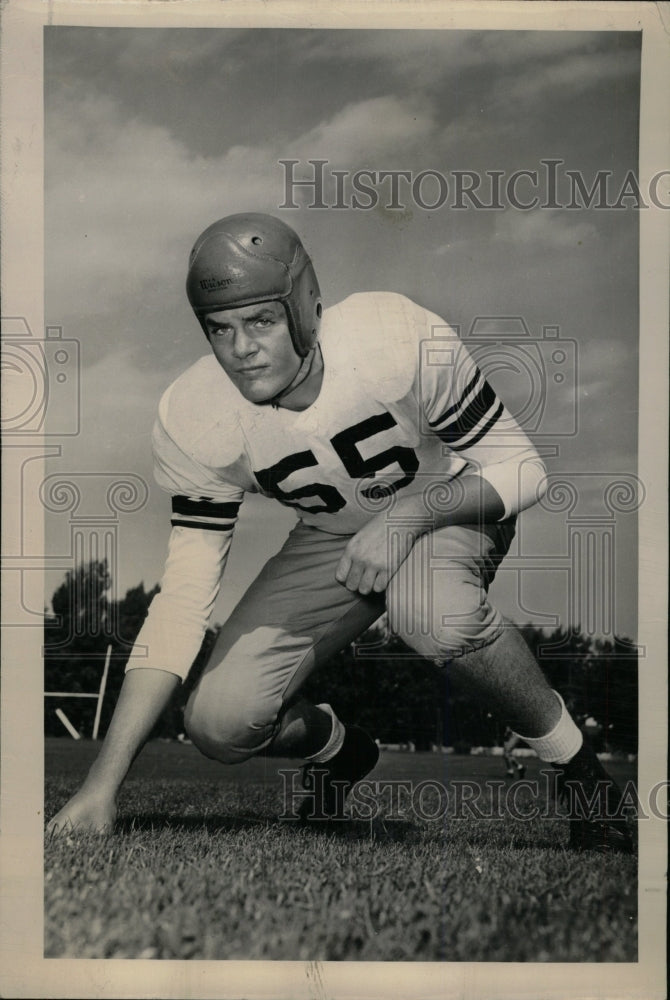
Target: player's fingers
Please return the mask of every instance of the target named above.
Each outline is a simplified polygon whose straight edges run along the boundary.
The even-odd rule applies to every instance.
[[[358,592],[364,595],[371,593],[376,583],[377,572],[373,567],[368,567],[361,577],[358,587]]]
[[[388,586],[389,578],[387,572],[381,572],[377,574],[375,581],[373,589],[375,593],[380,593],[386,590]]]
[[[353,592],[358,591],[363,573],[362,567],[358,563],[353,563],[347,575],[345,582],[346,588]]]
[[[336,581],[342,584],[345,584],[352,565],[352,560],[345,552],[342,556],[339,562],[335,574]]]

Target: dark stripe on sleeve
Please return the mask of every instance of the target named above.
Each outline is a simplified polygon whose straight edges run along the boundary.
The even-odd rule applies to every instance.
[[[504,406],[501,401],[493,415],[471,440],[457,446],[452,446],[452,451],[461,451],[472,447],[485,436],[498,420],[504,410]]]
[[[472,431],[496,402],[496,394],[489,384],[485,382],[481,390],[457,419],[447,427],[436,431],[439,437],[446,443],[451,445],[464,437]]]
[[[187,520],[176,518],[172,518],[170,523],[174,526],[180,526],[202,530],[217,531],[232,531],[234,524],[211,523],[205,522]]]
[[[429,421],[429,426],[434,427],[443,422],[459,410],[462,406],[464,401],[472,390],[477,381],[480,377],[480,372],[478,368],[475,368],[475,374],[465,389],[458,402],[449,407],[441,416],[433,421]]]
[[[237,502],[223,502],[219,503],[208,500],[192,500],[185,496],[178,495],[172,497],[172,510],[174,514],[217,517],[224,518],[233,518],[237,516],[241,504]]]

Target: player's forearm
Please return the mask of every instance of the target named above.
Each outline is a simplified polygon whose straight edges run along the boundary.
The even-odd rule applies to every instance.
[[[401,520],[409,525],[416,525],[416,536],[451,525],[468,524],[495,523],[505,516],[505,507],[500,496],[494,487],[482,477],[473,474],[464,476],[444,484],[443,488],[430,491],[432,495],[420,494],[399,497],[393,509],[393,519]]]
[[[126,675],[113,716],[99,755],[91,768],[84,784],[85,791],[104,797],[114,797],[126,776],[131,764],[146,742],[156,722],[181,682],[176,675],[162,670],[150,669],[136,669]]]
[[[160,591],[151,602],[148,614],[137,637],[126,667],[127,673],[151,668],[166,671],[185,679],[191,666],[201,647],[214,603],[219,592],[221,580],[230,545],[231,531],[200,530],[190,527],[172,527],[165,568],[160,585]]]

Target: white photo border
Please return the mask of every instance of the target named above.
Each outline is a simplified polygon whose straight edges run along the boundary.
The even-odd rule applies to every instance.
[[[662,821],[640,824],[639,893],[639,962],[630,964],[364,963],[238,962],[43,959],[43,708],[40,628],[32,627],[7,629],[3,635],[2,736],[2,893],[0,915],[3,997],[31,997],[296,998],[305,997],[505,997],[560,998],[601,996],[651,1000],[665,996],[666,830]],[[44,330],[43,191],[43,26],[48,25],[92,25],[125,27],[450,28],[518,30],[642,31],[642,73],[640,137],[640,186],[669,165],[667,95],[670,91],[669,5],[652,3],[482,2],[451,0],[388,3],[366,0],[325,3],[278,0],[268,3],[198,0],[96,0],[92,2],[9,0],[3,7],[2,56],[2,283],[4,316],[25,316],[33,330]],[[639,642],[647,648],[647,661],[640,673],[641,752],[639,758],[640,797],[667,773],[667,398],[669,213],[652,208],[640,214],[640,322],[639,475],[647,489],[647,501],[639,513]],[[39,515],[31,526],[31,552],[44,552],[43,527]],[[5,482],[4,502],[11,515],[15,484]],[[10,570],[13,538],[2,537]],[[3,607],[2,621],[16,621],[16,610]],[[11,581],[2,598],[11,601]]]

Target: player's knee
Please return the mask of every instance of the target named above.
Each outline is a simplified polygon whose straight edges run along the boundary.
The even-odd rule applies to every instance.
[[[264,749],[271,741],[276,732],[277,725],[278,707],[243,695],[213,698],[210,693],[205,694],[196,690],[189,700],[185,712],[185,729],[191,740],[204,755],[228,764],[240,763]]]
[[[502,618],[485,600],[439,615],[428,615],[421,613],[403,616],[402,620],[391,625],[407,645],[420,655],[430,660],[443,661],[454,659],[493,643],[502,632]]]

